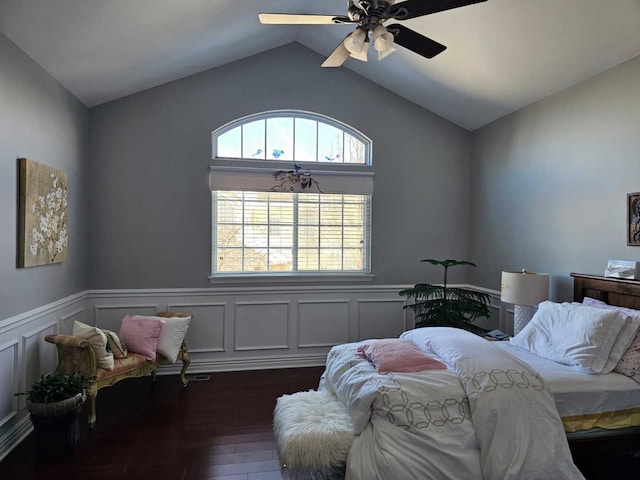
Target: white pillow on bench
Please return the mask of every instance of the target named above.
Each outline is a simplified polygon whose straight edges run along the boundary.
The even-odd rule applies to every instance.
[[[114,358],[113,354],[107,351],[107,337],[99,328],[90,326],[81,322],[74,321],[74,325],[72,335],[86,339],[91,343],[96,356],[98,367],[108,370],[114,370]]]
[[[160,334],[157,351],[159,353],[172,364],[176,362],[182,343],[186,335],[191,320],[191,316],[185,317],[162,317],[152,316],[134,315],[133,318],[144,318],[161,320],[164,322]]]

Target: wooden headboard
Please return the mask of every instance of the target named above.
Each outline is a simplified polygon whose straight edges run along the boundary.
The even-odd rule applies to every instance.
[[[607,278],[599,276],[574,273],[570,273],[574,280],[574,301],[581,302],[586,296],[598,299],[612,305],[640,309],[640,281],[614,278]]]

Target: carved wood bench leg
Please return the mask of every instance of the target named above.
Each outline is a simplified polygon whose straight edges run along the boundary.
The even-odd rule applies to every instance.
[[[93,428],[97,420],[96,415],[96,407],[97,389],[95,384],[88,388],[87,395],[89,399],[89,418],[88,420],[89,428]]]
[[[183,363],[180,374],[180,378],[183,384],[183,388],[187,386],[188,382],[188,381],[186,377],[186,372],[189,366],[191,361],[190,359],[190,355],[187,351],[183,351],[182,354],[182,361]]]

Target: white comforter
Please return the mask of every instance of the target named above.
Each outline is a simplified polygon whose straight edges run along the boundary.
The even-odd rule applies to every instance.
[[[346,476],[348,480],[446,480],[538,480],[584,479],[572,462],[565,435],[551,394],[535,371],[522,362],[483,339],[459,329],[431,327],[413,330],[402,334],[446,363],[451,369],[408,373],[379,374],[369,362],[356,355],[356,348],[361,343],[336,346],[329,353],[321,387],[329,389],[346,405],[358,435],[348,455]]]

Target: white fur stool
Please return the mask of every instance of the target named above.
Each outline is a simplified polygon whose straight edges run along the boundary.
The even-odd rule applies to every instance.
[[[311,390],[282,396],[278,398],[274,413],[274,431],[279,458],[284,471],[292,479],[332,479],[343,478],[347,455],[355,437],[350,417],[345,407],[335,396],[328,392]]]

